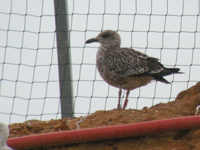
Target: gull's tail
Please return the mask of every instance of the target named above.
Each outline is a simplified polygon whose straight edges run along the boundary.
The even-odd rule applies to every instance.
[[[159,73],[153,74],[153,76],[155,80],[169,84],[171,82],[168,81],[164,78],[162,77],[169,75],[177,73],[181,74],[183,72],[178,72],[181,70],[178,68],[165,68],[164,70]]]

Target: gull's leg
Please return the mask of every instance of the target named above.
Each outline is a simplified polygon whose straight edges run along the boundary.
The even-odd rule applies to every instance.
[[[120,100],[121,102],[121,97],[122,89],[120,87],[118,95],[118,104],[117,109],[121,109],[121,104]]]
[[[127,90],[125,100],[123,107],[123,109],[125,109],[128,103],[128,98],[130,91],[131,90]]]

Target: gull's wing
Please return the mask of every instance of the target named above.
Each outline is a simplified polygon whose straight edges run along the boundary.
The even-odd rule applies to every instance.
[[[133,76],[137,76],[146,74],[150,74],[148,75],[159,73],[164,70],[164,69],[163,65],[159,62],[157,58],[149,57],[148,56],[144,54],[129,48],[119,48],[121,49],[114,50],[109,52],[105,57],[105,63],[109,70],[115,73],[120,77],[125,78],[123,77]]]

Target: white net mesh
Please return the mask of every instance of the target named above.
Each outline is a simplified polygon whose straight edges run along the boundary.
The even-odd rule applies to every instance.
[[[69,24],[69,29],[71,37],[72,70],[75,116],[86,115],[97,110],[107,110],[116,108],[117,104],[118,89],[108,86],[102,79],[96,69],[95,63],[98,44],[86,45],[84,44],[87,39],[94,37],[103,30],[110,29],[118,31],[121,35],[123,47],[131,47],[147,54],[151,56],[159,58],[162,63],[169,67],[179,67],[184,74],[178,75],[172,75],[166,78],[174,83],[168,85],[157,82],[153,82],[145,87],[139,88],[130,93],[128,108],[135,108],[140,109],[146,106],[150,106],[162,102],[167,102],[174,99],[179,92],[195,84],[199,80],[200,68],[200,4],[198,0],[165,0],[161,1],[155,0],[117,0],[113,1],[105,0],[100,1],[94,0],[68,0],[69,10],[68,9]],[[2,21],[0,25],[0,70],[1,74],[0,91],[0,121],[9,122],[20,122],[29,119],[42,119],[59,118],[60,116],[57,55],[55,29],[54,6],[52,1],[44,0],[8,0],[0,3],[0,17]]]
[[[0,7],[0,17],[2,21],[0,25],[0,70],[1,74],[0,91],[0,121],[11,122],[20,122],[29,119],[47,119],[59,117],[59,93],[57,69],[57,54],[56,45],[54,7],[53,3],[46,0],[41,1],[39,0],[10,0],[6,1],[2,1]]]

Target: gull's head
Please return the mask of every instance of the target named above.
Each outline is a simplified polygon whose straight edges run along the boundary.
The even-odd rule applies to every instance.
[[[102,32],[97,35],[97,37],[89,39],[85,42],[86,44],[95,42],[99,42],[102,46],[107,47],[120,47],[120,45],[121,41],[120,36],[117,32],[110,30],[106,30]]]

